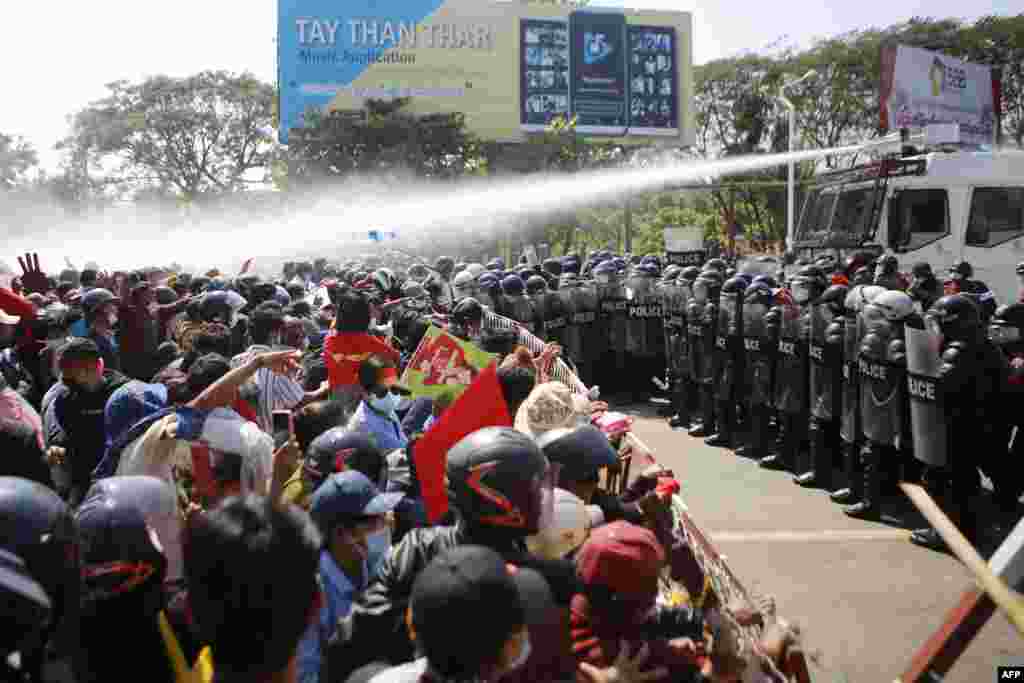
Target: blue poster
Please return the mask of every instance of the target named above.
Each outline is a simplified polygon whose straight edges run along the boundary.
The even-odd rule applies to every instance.
[[[577,132],[617,135],[624,134],[628,124],[627,111],[627,60],[625,15],[620,12],[581,12],[573,12],[570,18],[571,56],[572,77],[570,107],[577,118]]]
[[[444,4],[444,0],[404,0],[384,3],[373,0],[278,0],[278,41],[279,139],[287,145],[290,130],[304,126],[306,113],[312,109],[322,109],[332,102],[337,94],[349,87],[372,65],[385,60],[398,60],[411,58],[401,54],[388,54],[388,50],[413,41],[418,25]]]

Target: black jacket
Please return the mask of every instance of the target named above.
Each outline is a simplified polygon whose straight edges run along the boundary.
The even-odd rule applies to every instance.
[[[55,395],[45,408],[43,419],[46,445],[66,448],[72,485],[87,488],[91,480],[92,472],[105,452],[105,434],[104,411],[106,403],[113,392],[131,380],[115,370],[105,370],[103,377],[103,384],[97,391],[87,392],[61,384],[55,390]]]
[[[391,551],[368,588],[354,603],[348,616],[341,620],[328,648],[327,659],[331,680],[343,680],[356,669],[369,663],[385,661],[395,665],[413,660],[416,655],[406,629],[405,616],[415,579],[432,559],[459,545],[475,544],[489,547],[503,556],[508,563],[537,570],[547,579],[557,602],[566,606],[581,587],[572,561],[542,559],[529,555],[522,541],[457,522],[453,525],[412,529]]]

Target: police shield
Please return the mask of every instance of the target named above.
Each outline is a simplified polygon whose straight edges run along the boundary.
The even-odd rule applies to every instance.
[[[660,293],[655,289],[656,281],[652,276],[638,275],[627,280],[626,295],[628,303],[628,316],[626,346],[626,351],[637,356],[649,356],[658,354],[663,350],[662,315],[662,302]]]
[[[857,316],[852,313],[843,317],[842,382],[841,414],[840,425],[840,438],[847,443],[856,443],[860,441],[861,433],[860,400],[860,387],[858,363],[858,356],[860,344],[860,329]]]
[[[520,323],[526,330],[535,335],[539,332],[537,324],[538,320],[533,302],[524,295],[512,295],[506,297],[507,312],[510,317]]]
[[[774,408],[787,413],[799,414],[806,412],[809,380],[808,375],[807,340],[804,334],[805,329],[802,309],[794,303],[785,303],[778,306],[779,321],[779,334],[774,401]]]
[[[718,400],[723,401],[730,400],[736,388],[738,351],[737,344],[741,330],[739,317],[740,309],[739,294],[735,292],[721,293],[719,304],[715,340],[716,364],[715,395]]]
[[[687,344],[689,351],[689,374],[696,381],[702,381],[702,368],[704,364],[703,358],[705,353],[704,342],[704,336],[706,328],[702,321],[704,305],[692,297],[687,304],[686,313],[686,328]]]
[[[665,340],[667,365],[673,377],[681,377],[684,370],[685,356],[684,344],[685,340],[685,330],[683,326],[684,314],[684,304],[681,299],[681,289],[675,280],[661,282],[657,290],[661,294],[662,308],[662,320]]]
[[[608,350],[623,354],[626,349],[628,333],[628,304],[625,287],[619,282],[596,285],[600,324],[606,337]]]
[[[826,342],[827,330],[832,323],[834,316],[830,307],[823,304],[812,306],[809,315],[809,340],[808,353],[810,360],[810,409],[811,415],[821,420],[830,421],[838,418],[841,412],[841,379],[842,375],[841,358]]]
[[[768,308],[766,304],[746,302],[744,306],[742,320],[744,353],[745,351],[745,384],[749,392],[749,402],[753,405],[772,405],[772,387],[775,352],[769,332],[766,319]]]
[[[911,432],[914,455],[924,463],[934,466],[945,466],[948,461],[947,426],[940,390],[941,384],[938,380],[941,357],[938,350],[941,340],[930,332],[919,317],[911,317],[905,326],[907,366],[907,377],[909,397]]]
[[[863,329],[858,358],[858,367],[860,380],[862,427],[865,437],[874,443],[886,446],[897,446],[903,420],[902,401],[905,382],[903,369],[891,363],[889,352],[891,343],[899,334],[897,325],[887,320],[878,307],[868,304],[861,313],[860,320]]]

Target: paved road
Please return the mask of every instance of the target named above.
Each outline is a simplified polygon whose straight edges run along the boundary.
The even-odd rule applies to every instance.
[[[749,589],[775,596],[779,614],[802,624],[807,652],[818,654],[818,663],[810,664],[814,683],[892,682],[905,668],[915,650],[943,620],[946,613],[972,583],[967,570],[953,557],[918,548],[906,540],[918,514],[898,499],[887,501],[887,524],[848,519],[823,491],[798,488],[786,473],[760,469],[753,461],[735,456],[731,451],[708,447],[684,432],[671,430],[663,419],[654,418],[648,409],[630,411],[651,416],[638,418],[633,430],[650,446],[661,463],[673,469],[682,485],[682,494],[695,520],[711,537],[736,574]],[[996,614],[946,678],[947,683],[985,683],[995,680],[997,664],[1012,656],[1024,657],[1024,644],[1003,615]]]

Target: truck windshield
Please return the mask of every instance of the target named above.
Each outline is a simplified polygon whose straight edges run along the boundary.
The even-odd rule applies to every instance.
[[[835,242],[837,246],[859,243],[869,236],[871,231],[871,219],[875,189],[874,184],[864,186],[836,185],[817,188],[810,193],[806,202],[796,237],[797,242],[826,244]]]

